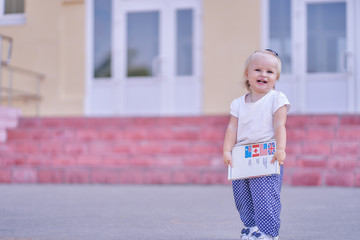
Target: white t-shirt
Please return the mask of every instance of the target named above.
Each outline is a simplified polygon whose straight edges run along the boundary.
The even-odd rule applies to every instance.
[[[237,143],[242,144],[246,144],[262,142],[268,141],[274,137],[273,118],[274,113],[281,107],[285,105],[287,106],[287,111],[290,111],[291,105],[287,98],[282,92],[271,90],[267,94],[257,101],[253,103],[246,103],[245,98],[246,94],[232,101],[230,114],[238,118]]]

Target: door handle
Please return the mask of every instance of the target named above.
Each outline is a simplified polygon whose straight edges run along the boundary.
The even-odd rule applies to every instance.
[[[352,70],[351,57],[352,59],[352,52],[348,51],[343,51],[341,55],[340,70],[345,73],[351,74]]]
[[[152,72],[153,76],[161,76],[162,64],[162,58],[159,56],[157,56],[152,59]]]

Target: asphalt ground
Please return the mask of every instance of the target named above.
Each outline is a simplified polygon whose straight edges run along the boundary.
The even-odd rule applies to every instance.
[[[167,240],[193,239],[198,240],[231,240],[240,239],[240,233],[242,225],[233,201],[231,186],[204,185],[0,185],[0,240],[7,240],[138,240],[142,239]],[[341,239],[360,240],[360,188],[316,187],[283,187],[281,198],[283,207],[281,215],[282,221],[280,232],[280,240],[303,240],[316,239],[337,240]]]

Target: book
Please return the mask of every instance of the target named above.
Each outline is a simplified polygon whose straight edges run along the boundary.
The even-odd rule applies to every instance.
[[[253,177],[265,176],[275,174],[280,174],[280,166],[277,160],[272,164],[271,161],[276,149],[276,140],[271,140],[266,142],[250,144],[242,145],[235,145],[232,150],[232,159],[233,167],[228,166],[228,179],[230,180],[243,179]]]

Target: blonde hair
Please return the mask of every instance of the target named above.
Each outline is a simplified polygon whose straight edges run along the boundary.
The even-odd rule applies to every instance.
[[[277,74],[277,80],[279,80],[281,71],[281,61],[278,54],[274,51],[270,49],[267,49],[263,50],[258,50],[254,52],[246,59],[244,67],[243,78],[245,82],[245,85],[248,91],[251,92],[251,89],[250,84],[247,78],[246,77],[250,62],[255,54],[260,53],[274,56],[277,61],[278,65]],[[275,86],[274,87],[275,89]]]

